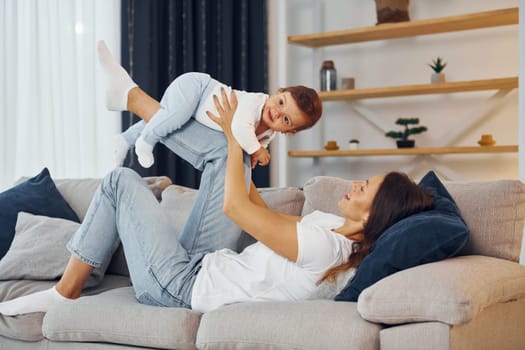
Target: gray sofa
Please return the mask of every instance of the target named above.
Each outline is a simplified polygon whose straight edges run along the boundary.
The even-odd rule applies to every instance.
[[[525,186],[518,180],[500,180],[487,182],[445,182],[446,186],[456,201],[472,235],[460,256],[400,271],[381,280],[362,292],[357,303],[326,300],[289,302],[242,303],[224,306],[214,311],[203,314],[191,310],[153,307],[140,304],[135,300],[121,249],[117,250],[101,284],[85,291],[84,296],[73,302],[58,305],[45,314],[37,313],[14,317],[0,317],[0,349],[195,349],[484,349],[525,349],[525,267],[517,263],[520,252],[525,212]],[[316,209],[336,212],[335,203],[349,187],[350,181],[328,177],[314,177],[302,188],[270,188],[260,190],[270,206],[292,214],[306,213]],[[77,214],[83,218],[93,192],[98,184],[96,179],[56,180],[58,189]],[[192,205],[195,191],[172,184],[162,192],[161,204],[179,228]],[[0,282],[0,301],[51,287],[54,281],[9,280]],[[336,286],[325,286],[336,293],[345,281]],[[240,244],[245,245],[251,242],[248,237]]]

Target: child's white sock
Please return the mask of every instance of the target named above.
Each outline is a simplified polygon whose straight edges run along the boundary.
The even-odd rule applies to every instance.
[[[106,106],[109,110],[118,111],[123,111],[127,110],[128,93],[132,88],[137,87],[137,85],[121,65],[116,62],[104,41],[98,41],[98,54],[99,60],[109,81],[109,85],[106,94]]]
[[[23,314],[38,312],[46,312],[53,305],[59,302],[71,300],[59,294],[55,287],[53,288],[27,295],[7,301],[0,303],[0,314],[8,316],[13,316]]]
[[[125,158],[126,158],[130,146],[125,139],[121,134],[119,134],[115,136],[114,145],[114,150],[113,154],[114,160],[116,167],[120,167],[123,166]]]
[[[139,163],[145,168],[148,168],[152,166],[154,162],[153,151],[153,146],[149,144],[141,137],[139,137],[136,142],[135,145],[135,153],[137,154]]]

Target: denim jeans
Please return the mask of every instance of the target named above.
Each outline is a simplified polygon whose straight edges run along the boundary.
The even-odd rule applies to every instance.
[[[137,139],[142,135],[148,144],[153,145],[163,140],[165,136],[182,127],[196,112],[199,106],[212,92],[218,82],[207,74],[195,72],[190,72],[178,76],[169,86],[165,91],[160,103],[160,108],[149,122],[138,121],[121,134],[129,145],[134,145]]]
[[[205,254],[222,248],[236,249],[241,230],[223,214],[223,197],[227,155],[227,144],[223,133],[203,126],[194,120],[189,120],[183,127],[162,140],[165,145],[202,172],[201,183],[194,205],[182,233],[175,232],[159,203],[140,176],[132,170],[125,168],[116,169],[105,177],[95,194],[82,224],[69,243],[68,248],[73,256],[94,267],[98,267],[108,260],[120,238],[123,246],[130,275],[137,298],[141,303],[160,306],[191,308],[192,287],[202,259]],[[251,172],[249,157],[244,155],[245,185],[248,189]]]

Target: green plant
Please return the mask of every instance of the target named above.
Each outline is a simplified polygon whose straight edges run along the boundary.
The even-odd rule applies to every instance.
[[[447,63],[443,61],[444,60],[440,57],[438,57],[431,62],[433,63],[428,65],[433,69],[433,71],[436,73],[441,73],[444,69],[446,67]]]
[[[425,126],[409,127],[409,125],[415,125],[419,124],[419,118],[400,118],[396,120],[396,124],[406,127],[403,131],[390,131],[384,134],[388,137],[396,139],[404,140],[408,140],[408,137],[411,135],[419,134],[428,130]]]

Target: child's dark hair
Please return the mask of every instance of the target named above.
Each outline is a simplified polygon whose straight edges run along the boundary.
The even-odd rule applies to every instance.
[[[277,91],[282,92],[289,92],[295,101],[298,107],[304,114],[308,121],[306,125],[301,126],[297,128],[297,131],[307,129],[313,126],[320,119],[322,112],[322,102],[315,90],[301,85],[293,86],[282,88]]]

